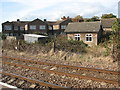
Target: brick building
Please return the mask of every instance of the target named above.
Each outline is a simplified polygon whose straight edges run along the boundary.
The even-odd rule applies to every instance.
[[[9,22],[9,21],[2,23],[2,32],[8,36],[13,36],[20,37],[27,33],[28,34],[34,34],[36,32],[40,33],[45,34],[56,36],[63,33],[67,26],[69,22],[73,22],[71,21],[73,20],[69,19],[58,21],[46,21],[46,19],[43,21],[37,18],[38,19],[36,19],[32,21],[20,21],[18,18],[17,21],[15,21]]]
[[[98,45],[98,43],[102,35],[103,30],[101,22],[84,22],[78,23],[80,22],[74,23],[76,22],[72,23],[69,23],[65,31],[68,39],[71,40],[69,39],[76,40],[80,41],[80,40],[89,45],[90,46]]]

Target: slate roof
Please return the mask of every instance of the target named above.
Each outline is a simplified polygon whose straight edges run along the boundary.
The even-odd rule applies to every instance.
[[[29,23],[31,21],[14,21],[10,22],[9,21],[2,23],[5,24],[9,24],[20,25],[24,25]]]
[[[49,25],[55,25],[56,23],[56,21],[47,21],[45,22]]]
[[[65,31],[66,32],[98,32],[100,29],[101,22],[100,21],[98,22],[79,22],[69,23]]]
[[[116,18],[107,18],[105,19],[101,19],[102,24],[103,28],[111,28],[114,23],[116,20]]]
[[[53,21],[46,21],[48,25],[58,25],[68,20],[71,20],[69,19],[65,19],[67,20],[63,20]]]
[[[58,25],[64,21],[66,20],[60,20],[58,21],[47,21],[47,24],[50,25]]]

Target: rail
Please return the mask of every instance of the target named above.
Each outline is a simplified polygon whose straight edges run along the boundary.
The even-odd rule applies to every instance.
[[[17,64],[3,61],[0,61],[1,62],[5,64],[7,64],[19,67],[28,68],[34,70],[39,70],[44,71],[50,73],[54,73],[60,75],[65,75],[71,77],[78,77],[84,79],[88,79],[96,81],[109,83],[116,84],[118,84],[118,81],[110,80],[99,78],[92,77],[86,76],[75,74],[68,73],[62,72],[51,70],[44,69],[40,68],[37,68],[29,66]]]
[[[95,71],[105,73],[117,74],[118,76],[120,73],[120,72],[113,71],[107,70],[98,69],[92,68],[81,67],[75,66],[66,65],[60,64],[50,63],[38,61],[29,60],[18,58],[16,58],[3,56],[1,58],[9,59],[13,59],[26,62],[30,62],[39,64],[50,65],[54,66],[65,67],[74,69],[78,69],[91,71]]]

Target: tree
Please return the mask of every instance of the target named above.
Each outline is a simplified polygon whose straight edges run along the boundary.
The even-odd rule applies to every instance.
[[[60,19],[64,20],[68,19],[64,16]]]
[[[79,15],[78,15],[72,19],[74,20],[72,21],[76,22],[80,22],[84,21],[83,17]]]
[[[99,17],[97,16],[93,16],[91,19],[91,21],[100,21]]]
[[[114,15],[111,13],[109,14],[103,14],[101,18],[116,18],[116,15]]]
[[[118,20],[119,19],[117,19],[112,27],[112,31],[110,37],[110,41],[109,39],[108,46],[107,47],[110,52],[112,57],[113,57],[114,61],[116,61],[120,60],[120,24]]]
[[[93,17],[88,19],[84,19],[85,22],[91,22],[96,21],[100,21],[99,17],[97,16],[93,16]]]
[[[5,40],[7,36],[1,32],[0,33],[0,37],[4,40]]]
[[[67,15],[67,19],[70,19],[69,15],[68,17]]]

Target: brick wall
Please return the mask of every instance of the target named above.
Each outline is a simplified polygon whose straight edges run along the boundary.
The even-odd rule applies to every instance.
[[[82,41],[90,46],[93,46],[98,44],[98,37],[97,39],[98,34],[96,33],[69,33],[68,35],[67,33],[67,38],[70,39],[71,39],[75,40],[74,35],[76,34],[80,34],[80,40],[82,40]],[[92,41],[86,41],[86,36],[85,35],[87,34],[92,34]]]

